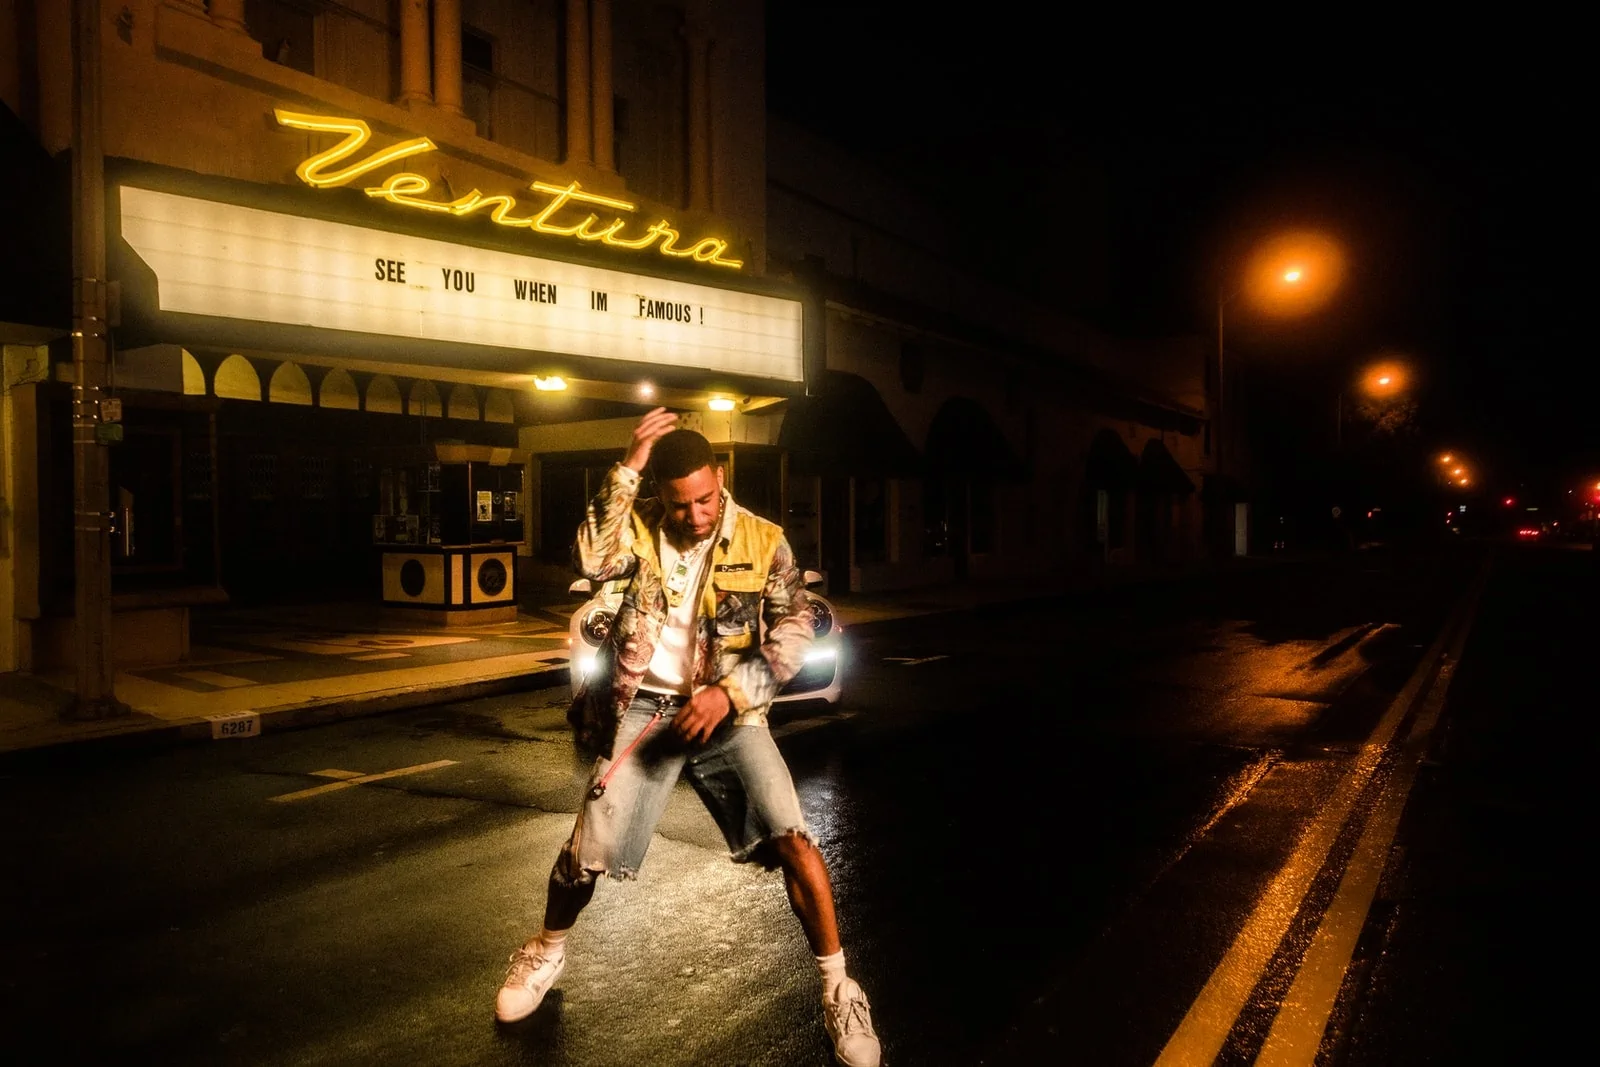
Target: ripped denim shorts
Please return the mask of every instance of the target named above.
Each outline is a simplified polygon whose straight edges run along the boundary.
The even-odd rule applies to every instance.
[[[812,841],[788,767],[765,724],[735,725],[731,714],[703,747],[685,746],[665,728],[678,709],[661,705],[653,695],[642,691],[624,715],[611,752],[627,753],[608,780],[602,797],[587,794],[556,871],[568,881],[585,881],[602,873],[618,879],[636,878],[656,828],[680,775],[685,775],[720,828],[735,862],[758,861],[771,868],[775,861],[762,846],[774,838],[795,833]],[[589,782],[591,788],[612,770],[613,761],[603,756],[596,761]],[[626,750],[649,727],[649,734],[631,750]],[[659,709],[664,716],[648,727]]]

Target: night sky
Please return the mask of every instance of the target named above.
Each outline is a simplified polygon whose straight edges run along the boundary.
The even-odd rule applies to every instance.
[[[1229,319],[1229,345],[1268,395],[1281,392],[1308,442],[1333,421],[1330,396],[1375,354],[1399,352],[1417,368],[1415,437],[1472,454],[1489,483],[1550,493],[1588,474],[1600,479],[1600,372],[1580,314],[1590,305],[1591,173],[1581,161],[1592,132],[1575,31],[1502,21],[1478,27],[1453,14],[1447,23],[1412,29],[1341,15],[1339,24],[1172,24],[1151,9],[1123,24],[1073,11],[1042,23],[1023,6],[996,7],[994,17],[931,18],[928,6],[901,4],[828,5],[768,4],[768,98],[771,109],[873,157],[951,202],[977,178],[1009,193],[969,234],[976,263],[1103,327],[1128,334],[1214,333],[1216,287],[1258,235],[1293,226],[1310,226],[1336,237],[1347,250],[1347,282],[1330,303],[1307,319],[1274,325],[1242,313]],[[994,221],[1023,215],[1047,219],[1067,255],[997,255]]]

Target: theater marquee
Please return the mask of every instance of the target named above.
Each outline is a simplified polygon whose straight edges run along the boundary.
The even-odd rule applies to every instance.
[[[163,311],[710,371],[789,382],[803,381],[802,307],[799,301],[503,252],[128,186],[120,188],[122,236],[156,276],[159,310]]]
[[[666,218],[645,226],[642,220],[626,218],[639,209],[635,203],[585,190],[577,180],[561,185],[535,180],[527,186],[535,202],[525,207],[517,197],[503,192],[487,195],[476,189],[453,199],[440,200],[430,178],[413,171],[400,171],[377,185],[363,188],[366,195],[408,209],[457,218],[485,216],[497,225],[617,249],[654,252],[668,257],[716,267],[739,269],[744,263],[730,256],[728,242],[712,235],[686,239]],[[281,126],[316,133],[344,135],[339,143],[302,161],[294,173],[310,187],[322,189],[338,187],[407,159],[437,150],[429,137],[411,138],[353,160],[368,146],[373,133],[367,123],[358,119],[304,114],[278,109],[273,113]],[[595,208],[618,214],[603,223]]]

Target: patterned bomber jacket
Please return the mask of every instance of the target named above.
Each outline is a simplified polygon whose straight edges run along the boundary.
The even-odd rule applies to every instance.
[[[762,724],[775,694],[800,670],[813,635],[811,603],[780,527],[739,506],[724,490],[721,521],[702,578],[690,677],[695,686],[715,684],[725,688],[738,724]],[[655,498],[637,500],[641,476],[620,463],[613,466],[590,504],[572,550],[576,572],[594,583],[623,580],[627,583],[607,641],[568,714],[582,748],[609,754],[619,721],[633,700],[652,657],[668,612],[658,549],[664,506]]]

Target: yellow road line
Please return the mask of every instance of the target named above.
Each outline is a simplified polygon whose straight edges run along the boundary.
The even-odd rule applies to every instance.
[[[352,655],[347,658],[353,661],[376,661],[410,657],[410,653],[397,651],[395,652],[385,652],[356,655]]]
[[[1290,858],[1268,886],[1230,948],[1208,980],[1156,1061],[1157,1067],[1210,1065],[1217,1058],[1243,1007],[1262,976],[1361,793],[1379,765],[1389,741],[1434,670],[1451,639],[1476,600],[1475,591],[1463,599],[1364,744],[1359,758],[1302,836]]]
[[[1262,1067],[1313,1066],[1332,1008],[1379,882],[1413,776],[1408,773],[1390,786],[1359,840],[1332,904],[1322,920],[1290,990],[1279,1010],[1256,1063]]]
[[[1423,754],[1442,709],[1470,627],[1470,615],[1452,640],[1445,662],[1405,740],[1406,755],[1365,827],[1333,901],[1318,928],[1256,1060],[1257,1067],[1314,1067],[1326,1028],[1377,889]],[[1470,597],[1475,602],[1481,583]]]
[[[383,772],[350,778],[323,785],[267,798],[275,802],[290,802],[371,782],[433,770],[454,764],[455,760],[440,760],[429,763]],[[320,774],[341,773],[346,772],[319,772]]]

